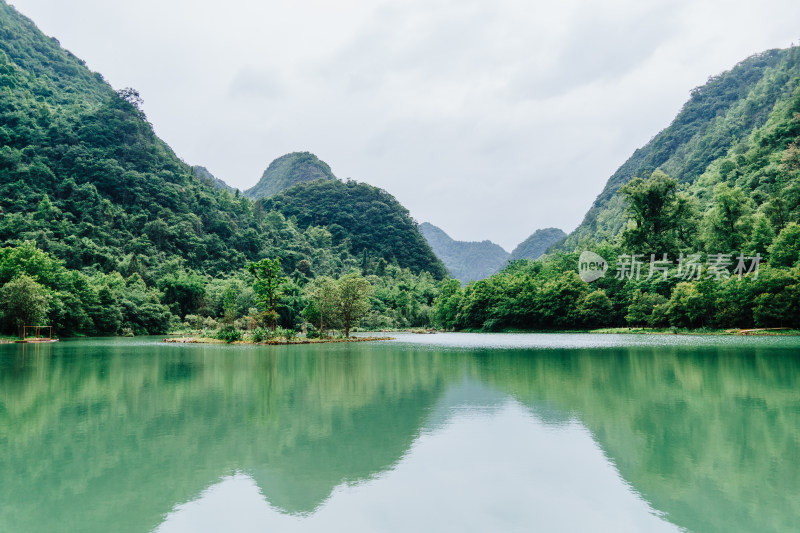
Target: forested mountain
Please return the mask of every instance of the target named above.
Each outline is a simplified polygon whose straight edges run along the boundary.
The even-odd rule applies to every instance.
[[[671,124],[631,156],[611,177],[580,225],[559,248],[569,250],[584,247],[584,243],[603,241],[619,234],[625,222],[625,202],[618,192],[620,187],[636,177],[646,178],[657,169],[675,179],[700,201],[700,214],[711,204],[714,186],[723,183],[737,187],[759,207],[779,203],[789,208],[796,208],[797,202],[791,177],[796,165],[798,85],[800,73],[800,47],[767,51],[744,60],[729,71],[710,78],[706,84],[693,90],[690,98]],[[785,212],[772,215],[773,223],[785,226]]]
[[[329,165],[309,152],[293,152],[280,157],[271,162],[256,185],[243,193],[248,197],[255,199],[270,197],[295,185],[319,179],[332,180],[336,178],[332,172]]]
[[[500,246],[488,240],[477,242],[456,241],[440,228],[426,222],[419,226],[420,231],[435,253],[445,265],[451,276],[465,283],[470,281],[482,279],[493,274],[502,268],[508,260],[509,254]]]
[[[388,192],[364,183],[349,180],[345,182],[334,180],[316,180],[296,185],[274,196],[260,200],[264,211],[275,211],[294,222],[302,230],[315,226],[325,226],[330,232],[333,244],[346,246],[350,253],[360,258],[363,270],[372,271],[371,265],[381,258],[417,273],[425,271],[440,279],[446,275],[446,269],[420,233],[416,223],[409,215],[408,211]]]
[[[114,92],[99,74],[92,74],[81,61],[60,47],[57,41],[41,34],[33,24],[5,3],[0,3],[0,84],[4,93],[0,105],[0,214],[0,243],[29,239],[65,262],[68,268],[94,267],[109,272],[134,255],[142,268],[153,266],[173,257],[179,257],[192,267],[211,272],[227,271],[258,255],[263,242],[248,201],[218,192],[193,177],[192,168],[181,161],[164,142],[157,137],[140,108],[141,101],[134,90]]]
[[[230,186],[222,180],[214,176],[208,169],[203,166],[195,165],[192,169],[194,177],[200,181],[220,190],[225,190],[233,194],[238,190]]]
[[[513,328],[525,329],[618,326],[690,328],[800,328],[800,47],[783,50],[771,50],[745,60],[730,71],[711,78],[705,86],[697,88],[671,125],[638,151],[612,176],[580,227],[539,261],[514,261],[500,273],[462,288],[453,282],[443,288],[435,308],[436,317],[445,327],[494,329]],[[581,263],[584,267],[604,265],[598,276],[579,276],[579,253],[585,250],[598,254]]]
[[[256,304],[245,264],[266,257],[278,259],[283,273],[289,277],[279,323],[290,329],[301,322],[300,313],[306,304],[302,287],[316,276],[335,276],[373,265],[384,277],[375,279],[373,324],[404,325],[424,323],[435,292],[427,268],[439,279],[445,272],[402,207],[390,195],[364,185],[334,184],[354,194],[336,196],[336,203],[321,206],[332,214],[308,220],[299,215],[296,223],[235,191],[222,190],[212,176],[181,161],[153,130],[141,108],[142,101],[135,89],[113,90],[99,74],[90,72],[83,63],[4,1],[0,0],[0,292],[0,330],[11,333],[21,324],[42,320],[53,325],[60,336],[75,334],[161,333],[189,314],[208,324],[252,317]],[[328,167],[309,154],[292,154],[275,165],[276,172],[288,163],[289,178],[333,177]],[[11,294],[36,295],[35,303],[26,306],[38,312],[26,318],[9,307]],[[293,212],[287,195],[280,208]]]
[[[538,229],[531,235],[516,247],[510,254],[509,261],[513,261],[521,259],[537,259],[541,256],[554,244],[567,237],[563,230],[556,228],[545,228],[543,229]]]

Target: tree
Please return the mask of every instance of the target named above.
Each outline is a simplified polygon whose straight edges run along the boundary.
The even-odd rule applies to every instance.
[[[253,286],[256,296],[257,303],[268,313],[268,318],[270,322],[270,328],[274,331],[276,327],[278,315],[277,309],[282,293],[281,287],[286,281],[279,259],[274,259],[265,258],[255,263],[248,263],[247,269],[255,278]]]
[[[23,332],[23,326],[30,325],[35,326],[40,324],[46,317],[49,311],[51,298],[46,288],[27,275],[21,274],[0,288],[0,306],[6,317],[15,319],[20,337]]]
[[[438,295],[433,302],[434,308],[433,315],[434,319],[439,326],[445,329],[455,328],[457,324],[458,307],[463,297],[463,291],[460,282],[454,279],[448,279],[443,282]]]
[[[779,266],[790,267],[800,261],[800,225],[794,223],[790,223],[783,229],[775,240],[770,249],[770,264],[773,266]]]
[[[303,311],[303,316],[312,323],[318,324],[320,333],[324,333],[326,325],[334,326],[337,319],[337,293],[335,280],[327,276],[323,276],[315,279],[305,287],[305,294],[309,301],[309,303]]]
[[[747,253],[752,255],[759,254],[764,258],[767,259],[770,246],[775,238],[775,231],[769,220],[765,215],[760,213],[754,217],[752,228],[749,239]]]
[[[345,336],[349,338],[349,333],[352,326],[366,314],[370,307],[369,298],[372,292],[372,287],[366,279],[357,273],[351,273],[341,278],[336,282],[337,304],[337,311],[345,332]]]
[[[666,303],[667,299],[663,296],[657,293],[642,292],[640,289],[636,289],[632,295],[631,302],[627,309],[626,320],[630,325],[635,326],[654,325],[653,320],[653,313],[657,307]]]
[[[203,302],[205,294],[205,286],[206,280],[202,277],[192,272],[187,273],[182,271],[169,274],[159,281],[159,288],[163,291],[164,295],[163,303],[174,307],[178,315],[182,318],[189,314],[195,314]]]
[[[603,289],[599,289],[590,293],[584,298],[579,307],[580,319],[583,324],[589,327],[601,327],[609,324],[612,317],[613,304]]]
[[[714,197],[711,208],[703,218],[703,224],[702,238],[706,245],[707,251],[714,253],[730,253],[741,252],[743,244],[747,242],[750,232],[752,207],[750,200],[738,186],[732,188],[723,183],[717,186],[714,191]]]
[[[628,202],[627,211],[629,218],[629,224],[622,234],[623,245],[631,252],[644,253],[659,253],[675,254],[690,242],[695,232],[693,222],[696,212],[694,201],[688,196],[678,192],[678,182],[659,171],[655,171],[648,179],[635,178],[618,189]]]

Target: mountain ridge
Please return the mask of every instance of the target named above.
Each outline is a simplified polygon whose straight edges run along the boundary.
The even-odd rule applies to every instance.
[[[464,283],[485,278],[501,269],[508,259],[509,253],[499,245],[488,240],[477,242],[456,241],[440,228],[424,221],[419,227],[423,236],[435,253],[443,262],[452,276]]]
[[[748,149],[751,137],[766,124],[776,105],[789,98],[796,91],[800,74],[800,46],[786,49],[771,49],[745,59],[729,70],[710,77],[707,83],[691,91],[691,96],[668,126],[659,132],[646,144],[638,149],[612,174],[578,226],[564,241],[553,246],[552,250],[573,251],[590,243],[611,239],[622,231],[625,221],[625,202],[616,191],[635,177],[647,177],[658,169],[686,186],[694,184],[714,163],[732,153],[741,155]]]

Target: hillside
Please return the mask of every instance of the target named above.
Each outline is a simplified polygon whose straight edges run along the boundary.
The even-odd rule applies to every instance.
[[[206,168],[202,166],[196,165],[192,167],[193,175],[198,181],[204,182],[214,188],[227,191],[233,194],[238,190],[230,186],[222,180],[216,177]]]
[[[613,176],[580,227],[539,261],[515,261],[499,273],[462,289],[449,285],[433,311],[444,327],[494,330],[623,326],[669,328],[800,328],[800,47],[784,50],[772,50],[750,58],[696,90],[671,125],[633,155]],[[599,255],[579,264],[579,255],[585,250]]]
[[[230,270],[259,255],[262,239],[248,203],[215,190],[193,177],[192,168],[181,161],[155,133],[140,108],[141,102],[135,90],[114,91],[99,74],[91,73],[80,60],[60,47],[57,40],[45,36],[30,22],[3,1],[0,6],[0,83],[5,94],[0,102],[0,213],[0,245],[29,238],[74,269],[92,267],[106,272],[116,269],[124,258],[134,253],[144,270],[178,256],[191,267],[214,273]]]
[[[371,264],[382,268],[381,291],[373,298],[376,308],[369,317],[378,327],[420,325],[436,293],[427,269],[440,279],[445,272],[402,207],[389,196],[380,217],[371,219],[368,238],[380,244],[364,253],[356,241],[365,232],[336,217],[298,224],[235,191],[227,190],[204,169],[187,165],[155,134],[142,109],[141,97],[133,88],[116,91],[97,74],[4,1],[0,0],[0,257],[0,291],[18,291],[38,295],[37,316],[26,318],[8,306],[5,292],[0,300],[0,331],[14,333],[22,319],[52,324],[61,337],[76,334],[163,333],[189,315],[214,330],[220,320],[242,323],[255,307],[251,280],[243,269],[248,262],[266,257],[278,259],[289,280],[288,296],[280,312],[280,325],[291,328],[302,322],[300,314],[307,303],[302,291],[307,282],[317,276],[338,276]],[[355,197],[356,206],[334,208],[340,212],[359,211],[365,206]],[[401,271],[396,265],[413,267],[416,275]],[[298,161],[312,161],[313,156],[300,154]]]
[[[509,261],[513,261],[521,259],[537,259],[541,256],[554,244],[564,239],[566,235],[563,230],[556,228],[545,228],[537,230],[514,249],[510,254]]]
[[[308,152],[294,152],[280,157],[271,162],[256,185],[244,192],[245,196],[254,199],[270,197],[295,185],[319,179],[331,180],[336,179],[328,164]]]
[[[420,231],[438,258],[442,260],[451,276],[464,283],[485,278],[500,270],[506,264],[509,254],[502,247],[490,241],[474,242],[457,241],[453,239],[445,232],[436,226],[426,222],[419,226]]]
[[[313,226],[324,225],[330,231],[334,245],[345,244],[351,253],[360,258],[364,267],[380,258],[417,273],[427,271],[439,280],[446,275],[445,267],[433,252],[419,231],[416,223],[409,215],[408,211],[391,195],[382,189],[354,181],[343,182],[334,180],[317,180],[296,185],[276,195],[261,201],[264,211],[276,211],[295,222],[301,230]]]
[[[625,220],[625,203],[617,192],[620,187],[635,177],[647,177],[657,169],[676,179],[685,187],[696,183],[704,173],[717,174],[692,192],[705,204],[709,201],[712,182],[740,183],[757,204],[761,204],[772,191],[765,191],[776,179],[783,152],[794,137],[791,125],[781,139],[775,139],[774,144],[764,145],[765,139],[775,135],[768,133],[768,121],[773,121],[773,131],[778,123],[792,122],[791,101],[796,98],[800,73],[800,48],[794,47],[789,49],[767,51],[744,60],[729,71],[710,78],[706,84],[693,90],[690,98],[670,125],[658,134],[645,146],[637,150],[610,178],[581,223],[560,248],[567,250],[577,249],[586,242],[599,241],[619,235]]]

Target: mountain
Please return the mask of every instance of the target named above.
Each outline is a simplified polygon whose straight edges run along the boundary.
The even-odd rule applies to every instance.
[[[469,242],[453,240],[448,234],[436,226],[426,222],[419,226],[420,231],[435,253],[442,261],[451,275],[464,283],[485,278],[500,270],[506,264],[509,254],[502,247],[488,240],[480,242]]]
[[[192,167],[193,175],[198,181],[204,182],[214,188],[220,190],[224,190],[233,194],[238,190],[228,185],[222,180],[215,177],[206,167],[196,165]]]
[[[570,251],[581,248],[587,243],[611,239],[620,233],[626,220],[624,199],[616,192],[635,177],[646,178],[658,169],[676,180],[699,201],[700,213],[704,213],[712,200],[714,187],[722,183],[739,188],[753,201],[755,209],[776,202],[791,205],[796,194],[791,191],[796,164],[798,81],[800,74],[800,47],[767,51],[744,60],[729,71],[710,78],[706,84],[693,90],[690,98],[670,125],[659,133],[646,145],[640,148],[611,176],[579,226],[559,248]],[[779,229],[786,225],[786,217],[772,216]]]
[[[82,61],[60,47],[58,41],[42,34],[33,23],[4,2],[0,2],[0,126],[0,245],[29,239],[64,262],[69,269],[95,268],[107,272],[117,269],[125,258],[134,255],[144,271],[164,264],[176,257],[190,267],[211,273],[230,271],[259,256],[264,240],[248,201],[217,190],[194,177],[192,168],[181,161],[156,134],[141,109],[141,99],[132,88],[116,92],[99,75],[88,70]]]
[[[274,196],[261,200],[264,211],[277,211],[297,225],[301,230],[320,225],[327,227],[334,245],[345,245],[354,256],[361,258],[362,269],[367,270],[368,266],[380,258],[417,273],[424,271],[430,272],[435,278],[440,279],[446,275],[446,269],[420,233],[416,223],[409,215],[408,211],[388,192],[370,185],[350,180],[343,182],[337,179],[327,180],[316,180],[295,185]]]
[[[298,215],[294,220],[223,186],[204,169],[187,165],[157,136],[142,109],[142,100],[135,89],[115,90],[102,78],[4,1],[0,0],[0,283],[0,289],[8,286],[42,295],[44,320],[62,336],[77,334],[101,335],[163,333],[187,315],[200,316],[213,325],[222,317],[222,294],[238,295],[236,317],[244,317],[255,304],[244,266],[263,257],[276,258],[291,280],[291,298],[281,310],[281,325],[293,329],[305,304],[301,289],[314,276],[334,276],[370,266],[385,276],[375,281],[387,289],[373,299],[380,308],[370,315],[374,323],[417,327],[435,298],[435,282],[425,271],[440,279],[446,273],[402,206],[384,192],[327,179],[349,194],[333,194],[340,205],[327,205],[330,216],[319,217],[320,208],[312,208],[313,222]],[[309,154],[291,154],[270,166],[274,173],[295,180],[321,176],[332,178],[329,167]],[[6,307],[9,297],[0,299],[0,332],[14,332],[20,314]],[[283,198],[282,210],[292,212],[288,197]],[[398,272],[398,266],[411,268],[415,274]]]
[[[293,152],[280,157],[272,161],[257,184],[244,192],[245,196],[253,199],[266,198],[276,194],[295,185],[319,179],[332,180],[336,178],[332,172],[329,165],[310,152]]]
[[[509,261],[513,261],[521,259],[537,259],[547,251],[554,244],[564,239],[567,235],[561,229],[555,228],[545,228],[537,230],[514,249],[510,255]]]

